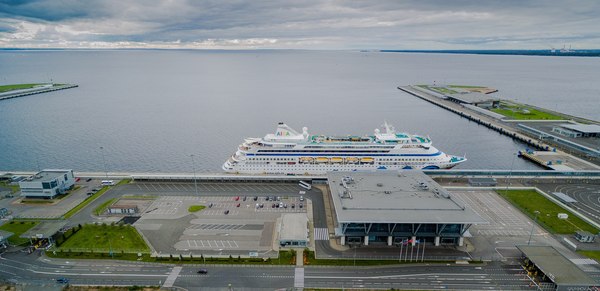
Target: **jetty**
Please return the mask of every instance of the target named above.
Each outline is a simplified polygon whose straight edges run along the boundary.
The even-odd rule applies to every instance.
[[[573,170],[600,170],[600,166],[583,160],[563,151],[557,150],[555,146],[527,135],[521,132],[510,123],[503,123],[499,117],[493,112],[468,104],[463,104],[454,98],[446,98],[445,94],[436,93],[418,86],[399,86],[398,89],[402,91],[438,106],[479,124],[487,127],[499,133],[524,143],[528,145],[528,147],[538,151],[523,151],[521,156],[527,158],[545,168],[552,169],[566,170],[567,168]],[[543,154],[550,152],[554,154]],[[497,100],[492,100],[489,102],[494,102]]]
[[[32,88],[13,90],[5,92],[0,93],[0,100],[4,100],[21,97],[37,94],[45,93],[50,92],[79,87],[75,84],[43,84],[41,85],[32,87]]]

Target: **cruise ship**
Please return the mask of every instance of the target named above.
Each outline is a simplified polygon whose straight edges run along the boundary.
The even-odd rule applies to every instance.
[[[299,133],[284,123],[279,123],[275,132],[268,134],[262,138],[248,138],[239,146],[237,150],[222,166],[223,170],[229,173],[258,174],[309,175],[324,174],[330,171],[381,170],[414,169],[448,169],[466,161],[465,157],[455,156],[446,154],[433,147],[431,139],[427,137],[396,132],[393,126],[385,123],[382,130],[375,128],[374,135],[358,136],[340,136],[310,135],[306,127]]]

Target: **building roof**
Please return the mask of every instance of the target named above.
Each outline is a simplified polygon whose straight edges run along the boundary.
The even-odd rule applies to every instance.
[[[561,127],[573,130],[584,133],[600,133],[600,125],[590,124],[560,124]]]
[[[7,239],[13,235],[14,233],[2,230],[0,230],[0,242]]]
[[[464,93],[446,94],[447,97],[455,99],[463,103],[471,104],[482,103],[483,103],[500,100],[498,98],[494,98],[489,96],[488,95],[476,92],[467,92],[469,93]]]
[[[307,227],[308,219],[305,213],[287,213],[282,215],[282,221],[279,234],[279,240],[298,241],[307,241],[308,239]]]
[[[471,224],[488,224],[486,221],[421,171],[413,170],[405,171],[350,172],[328,172],[328,182],[333,201],[337,219],[339,223],[448,223]],[[348,177],[353,181],[344,182]]]
[[[64,221],[45,221],[47,222],[42,222],[20,235],[21,238],[48,238],[56,233],[68,223]]]
[[[65,174],[70,172],[73,170],[61,169],[53,169],[49,170],[47,169],[39,172],[30,177],[23,180],[21,181],[24,182],[43,182],[53,180],[57,178],[61,177]]]
[[[127,209],[136,208],[139,206],[135,205],[113,205],[109,206],[109,208],[114,209]]]
[[[524,245],[516,247],[543,272],[550,279],[559,286],[564,285],[575,286],[593,286],[597,284],[596,281],[589,276],[572,262],[560,253],[553,247],[549,246],[531,246]]]

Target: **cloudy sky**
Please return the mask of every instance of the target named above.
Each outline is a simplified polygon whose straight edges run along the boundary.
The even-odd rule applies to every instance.
[[[363,1],[319,0],[251,0],[243,1],[211,0],[80,0],[0,0],[0,47],[7,48],[178,48],[223,49],[268,48],[295,49],[545,49],[572,45],[573,49],[600,48],[600,0],[438,0],[367,0]]]

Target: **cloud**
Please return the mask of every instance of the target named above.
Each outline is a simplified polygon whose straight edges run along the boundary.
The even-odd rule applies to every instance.
[[[469,0],[440,1],[428,0],[390,1],[293,0],[289,1],[267,0],[262,1],[180,0],[161,1],[157,0],[90,0],[86,1],[64,0],[30,0],[26,1],[3,1],[0,5],[0,47],[148,47],[171,48],[297,48],[306,49],[460,49],[505,48],[547,48],[549,43],[557,45],[567,42],[576,47],[580,45],[600,47],[597,29],[600,25],[600,1],[572,0],[559,2],[540,0],[473,1]]]

